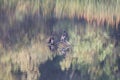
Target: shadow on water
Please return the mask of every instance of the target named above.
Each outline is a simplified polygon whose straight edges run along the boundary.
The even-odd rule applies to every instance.
[[[68,79],[67,73],[66,75],[66,71],[62,71],[60,67],[59,62],[64,58],[60,56],[56,56],[53,60],[49,60],[44,63],[40,65],[39,69],[41,74],[40,77],[40,79],[38,80],[66,80],[67,77]]]
[[[81,76],[80,75],[81,73],[77,70],[73,70],[70,68],[69,70],[65,70],[63,72],[60,67],[60,63],[59,65],[60,61],[62,61],[64,58],[64,56],[57,56],[52,59],[54,60],[49,60],[39,66],[40,77],[39,80],[81,80]],[[87,80],[89,79],[84,79]]]

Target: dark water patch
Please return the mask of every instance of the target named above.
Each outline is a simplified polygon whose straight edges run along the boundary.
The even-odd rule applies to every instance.
[[[45,20],[45,24],[46,24],[48,28],[46,32],[48,34],[53,32],[53,26],[56,24],[57,20],[56,18],[52,18]]]
[[[53,60],[49,60],[39,66],[40,74],[41,74],[39,80],[81,80],[81,78],[80,74],[81,74],[78,70],[74,70],[70,68],[71,69],[62,71],[60,67],[59,62],[63,59],[65,58],[62,56],[55,56],[57,57],[53,58]],[[89,80],[86,78],[88,77],[84,78],[85,80]]]
[[[79,23],[83,26],[85,27],[87,23],[88,25],[88,23],[85,19],[81,17],[82,18],[77,19],[79,18],[74,18],[74,23]]]
[[[5,26],[1,27],[0,28],[0,40],[2,40],[3,45],[4,43],[4,48],[13,47],[15,46],[13,45],[20,44],[30,44],[31,40],[35,38],[37,35],[41,33],[41,31],[42,31],[46,29],[47,31],[44,21],[41,20],[43,19],[39,19],[35,16],[30,15],[26,15],[22,21],[16,21],[10,25],[8,26],[6,26],[5,30],[3,27]],[[25,41],[25,37],[27,40],[28,41]],[[6,24],[8,23],[4,23],[2,24]]]
[[[59,56],[55,56],[57,57],[53,58],[52,62],[51,60],[46,61],[43,65],[42,63],[39,68],[41,75],[39,80],[63,80],[63,79],[65,76],[65,72],[60,69],[60,67],[59,63],[62,59],[63,58]]]

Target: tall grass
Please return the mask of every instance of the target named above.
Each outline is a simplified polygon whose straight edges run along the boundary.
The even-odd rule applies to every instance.
[[[61,18],[78,18],[78,19],[83,18],[87,21],[91,23],[95,21],[97,21],[97,24],[104,24],[104,22],[108,22],[107,23],[112,25],[119,24],[120,20],[120,14],[119,16],[120,11],[119,6],[120,8],[120,1],[118,0],[84,0],[52,0],[51,1],[45,0],[34,0],[36,1],[30,0],[18,0],[20,1],[14,0],[9,0],[11,1],[5,0],[1,0],[1,4],[2,8],[7,9],[5,10],[10,12],[8,12],[9,14],[13,11],[12,15],[13,14],[16,15],[16,19],[17,17],[19,18],[25,15],[29,14],[40,15],[44,17],[44,18],[48,18],[52,17]]]
[[[3,40],[7,39],[9,44],[11,38],[13,43],[18,42],[16,45],[13,50],[8,51],[3,48],[2,43],[1,41],[0,44],[0,72],[4,72],[0,75],[0,80],[13,80],[12,77],[11,72],[15,73],[19,71],[19,68],[22,73],[26,73],[28,74],[28,78],[33,79],[31,78],[37,79],[40,77],[40,73],[38,69],[40,64],[47,60],[48,59],[53,57],[50,51],[49,51],[45,42],[47,36],[50,35],[48,31],[49,29],[54,31],[59,33],[60,32],[64,30],[68,31],[70,35],[70,43],[73,44],[73,54],[69,55],[64,60],[59,63],[64,71],[65,68],[69,69],[73,63],[79,70],[82,66],[80,65],[88,64],[92,66],[88,72],[91,73],[91,77],[93,78],[95,73],[96,73],[97,77],[102,75],[102,73],[106,71],[106,75],[107,73],[110,77],[109,69],[111,69],[107,66],[104,70],[100,70],[100,68],[95,66],[98,63],[106,60],[107,57],[111,58],[111,51],[113,47],[113,44],[109,41],[109,37],[107,33],[101,32],[100,33],[99,29],[95,29],[87,25],[87,29],[86,26],[76,25],[76,23],[72,22],[73,19],[76,18],[78,19],[83,18],[87,21],[91,23],[95,21],[99,24],[104,24],[104,22],[106,22],[113,25],[118,24],[120,21],[120,8],[119,10],[120,4],[120,0],[0,0],[0,29],[5,35],[2,37],[8,37],[4,39]],[[44,21],[53,17],[59,19],[66,18],[70,18],[71,22],[69,21],[64,20],[61,22],[56,23],[51,29],[51,26]],[[29,46],[23,45],[25,46],[20,47],[19,44],[24,44],[28,43],[29,41],[28,37],[31,37],[32,41],[31,39]],[[108,58],[106,63],[110,63]],[[38,38],[38,42],[35,40],[34,39]],[[104,45],[108,45],[106,47],[102,46]],[[38,37],[34,37],[34,36],[38,35]],[[20,40],[21,43],[19,43]],[[29,18],[31,19],[26,19]],[[11,34],[8,33],[10,32]]]
[[[72,69],[73,71],[77,69],[79,72],[80,70],[80,74],[79,74],[82,80],[88,80],[83,77],[84,76],[86,76],[88,79],[93,80],[98,80],[104,77],[107,77],[107,80],[112,80],[116,78],[114,74],[114,68],[116,67],[113,62],[109,62],[110,58],[114,55],[113,51],[114,47],[114,43],[110,40],[109,32],[108,34],[107,31],[103,31],[102,28],[90,28],[93,26],[89,25],[86,25],[86,29],[85,26],[82,31],[81,29],[83,28],[78,29],[83,26],[76,25],[78,27],[77,29],[73,29],[69,30],[71,38],[70,39],[70,43],[72,44],[73,48],[72,47],[73,52],[67,56],[66,55],[65,59],[60,62],[61,68],[63,70],[65,70]],[[84,33],[82,34],[78,34],[78,32]],[[112,66],[112,67],[109,66],[113,65]],[[75,27],[75,24],[74,26]]]
[[[39,65],[45,62],[46,60],[51,59],[52,59],[52,55],[53,55],[49,50],[47,46],[46,42],[41,42],[38,40],[39,41],[33,40],[32,39],[32,44],[28,46],[23,46],[22,48],[20,47],[15,50],[10,50],[5,52],[7,53],[3,55],[1,55],[0,60],[0,79],[3,80],[17,80],[13,77],[18,75],[17,79],[19,78],[23,78],[22,77],[23,74],[25,76],[27,73],[27,77],[23,77],[24,78],[27,80],[38,80],[40,76],[39,67]]]
[[[85,25],[78,23],[73,22],[75,21],[69,20],[60,20],[62,21],[58,21],[53,27],[53,32],[55,32],[59,34],[63,31],[65,30],[68,32],[71,45],[72,45],[72,53],[67,55],[62,61],[58,62],[61,67],[62,70],[69,70],[72,66],[73,70],[76,70],[77,69],[82,71],[82,75],[85,75],[90,74],[91,80],[93,80],[93,78],[98,79],[105,71],[110,77],[111,75],[113,76],[112,72],[109,73],[109,69],[111,69],[108,65],[110,64],[111,66],[111,62],[109,62],[109,60],[113,54],[111,53],[113,48],[113,45],[110,40],[110,36],[108,35],[107,31],[100,29],[104,27],[94,27],[90,25]],[[26,74],[28,75],[27,79],[29,80],[30,79],[35,80],[39,78],[41,74],[39,71],[39,65],[45,62],[46,60],[51,59],[53,58],[53,54],[49,50],[47,46],[46,39],[47,35],[45,35],[44,31],[42,34],[42,32],[36,35],[39,35],[35,38],[32,37],[31,43],[28,46],[24,45],[21,47],[14,47],[14,49],[9,51],[10,50],[3,52],[6,54],[2,54],[0,57],[0,69],[2,73],[4,71],[5,78],[1,76],[0,77],[3,80],[14,80],[12,76],[12,74],[19,74],[20,71],[22,74]],[[104,68],[106,69],[102,70],[104,69],[100,69],[101,64],[104,60],[105,61],[107,64]],[[48,30],[41,24],[40,27],[41,28]],[[35,33],[37,28],[38,29],[37,24],[36,27],[35,32],[33,28],[31,28]],[[23,41],[27,42],[27,37],[24,38]],[[114,67],[114,63],[112,63],[112,67]],[[1,46],[1,51],[4,50]],[[22,43],[17,43],[18,45]],[[107,59],[107,63],[106,61],[106,57]],[[54,65],[59,65],[57,64],[56,64]]]

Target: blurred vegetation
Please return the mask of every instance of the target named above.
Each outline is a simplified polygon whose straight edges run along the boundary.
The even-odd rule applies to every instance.
[[[80,31],[80,29],[76,29],[78,30],[74,32],[72,30],[71,33],[71,43],[73,43],[73,54],[69,55],[62,61],[60,63],[62,70],[69,69],[70,67],[74,70],[73,71],[77,69],[78,70],[79,70],[81,74],[80,76],[82,80],[87,80],[83,78],[85,77],[83,76],[90,75],[86,77],[90,77],[87,79],[94,80],[99,80],[99,79],[101,80],[101,76],[103,79],[103,74],[105,78],[106,77],[108,77],[109,78],[104,80],[111,80],[109,79],[113,80],[115,79],[114,77],[114,73],[112,73],[116,71],[112,70],[113,69],[116,67],[113,63],[109,62],[109,60],[113,57],[114,53],[113,54],[114,45],[111,41],[109,37],[108,33],[104,32],[99,28],[96,29],[92,28],[91,29],[91,25],[90,27],[88,24],[84,34],[82,35],[80,35],[76,32],[79,31]],[[112,79],[111,77],[112,75]],[[83,31],[82,32],[83,34]],[[112,65],[112,68],[111,67]]]
[[[118,0],[49,0],[51,1],[45,0],[13,0],[9,0],[11,1],[5,0],[0,0],[0,5],[2,10],[6,10],[6,14],[11,15],[8,17],[12,17],[9,19],[17,19],[22,20],[26,14],[33,14],[41,16],[45,18],[45,19],[49,19],[50,17],[63,18],[69,18],[71,19],[76,18],[78,19],[83,18],[87,21],[91,23],[93,23],[95,20],[97,23],[98,24],[104,24],[106,22],[113,25],[118,25],[120,21],[120,14],[119,16],[120,11],[119,6],[120,8],[120,1]]]
[[[0,80],[42,80],[46,79],[53,80],[58,80],[59,78],[63,80],[116,80],[120,80],[120,55],[119,51],[120,49],[120,45],[119,41],[120,33],[120,0],[0,0]],[[47,44],[47,39],[52,33],[58,36],[55,38],[59,38],[61,34],[65,29],[69,35],[69,41],[72,47],[72,52],[67,54],[65,57],[57,55],[57,52],[53,52],[49,51]],[[40,65],[46,65],[43,67]],[[51,61],[51,63],[48,62]]]

